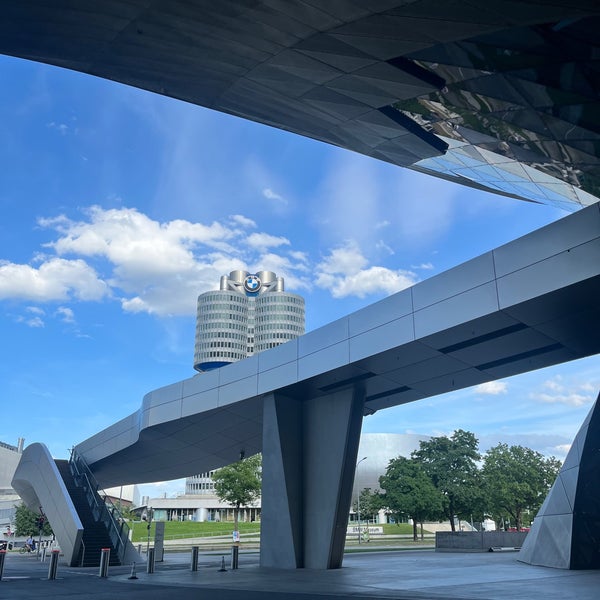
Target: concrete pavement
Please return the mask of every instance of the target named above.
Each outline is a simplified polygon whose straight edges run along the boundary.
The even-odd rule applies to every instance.
[[[166,553],[164,563],[156,563],[155,573],[147,575],[145,565],[136,565],[137,579],[130,579],[131,567],[110,567],[106,579],[98,578],[98,569],[74,569],[60,563],[56,580],[47,580],[48,562],[42,563],[34,556],[9,553],[6,558],[3,578],[0,582],[0,598],[15,600],[30,600],[37,597],[50,598],[112,600],[116,597],[148,600],[163,599],[176,594],[178,600],[201,598],[212,600],[304,600],[333,597],[360,600],[386,598],[424,600],[501,600],[597,600],[600,594],[600,571],[569,571],[530,566],[517,562],[517,553],[437,553],[431,550],[407,550],[403,551],[376,551],[346,554],[343,569],[325,571],[303,570],[282,571],[258,568],[258,553],[240,553],[238,570],[230,570],[228,554],[200,554],[198,572],[190,572],[190,553]],[[219,572],[223,555],[227,571]]]

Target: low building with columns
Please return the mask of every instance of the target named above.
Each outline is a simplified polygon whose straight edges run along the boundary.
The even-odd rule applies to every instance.
[[[213,472],[200,474],[186,479],[185,493],[173,498],[143,498],[142,504],[153,509],[153,519],[161,521],[179,520],[232,522],[234,518],[234,508],[218,499],[214,491],[214,486],[211,476]],[[374,491],[379,489],[379,477],[385,474],[389,461],[399,456],[409,457],[411,453],[419,448],[419,442],[431,439],[425,435],[411,434],[379,433],[364,433],[361,437],[359,448],[360,463],[356,469],[353,493],[354,500],[363,489],[368,488]],[[260,521],[261,512],[261,499],[259,498],[253,505],[241,508],[239,517],[242,522]],[[385,522],[386,514],[382,512],[374,518],[380,522]],[[363,515],[363,519],[373,519],[373,515]]]

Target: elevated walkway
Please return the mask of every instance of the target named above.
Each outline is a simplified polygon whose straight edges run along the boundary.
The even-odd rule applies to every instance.
[[[329,569],[341,568],[362,417],[382,409],[600,353],[600,207],[598,203],[278,347],[213,371],[147,393],[139,410],[76,446],[77,451],[102,487],[165,480],[209,471],[262,451],[263,455],[261,567]],[[29,480],[43,486],[44,473],[32,471]]]

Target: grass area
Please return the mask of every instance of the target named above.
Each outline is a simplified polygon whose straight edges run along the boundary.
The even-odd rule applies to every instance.
[[[391,524],[373,525],[379,527],[383,527],[383,533],[386,535],[413,535],[413,525],[406,523],[400,523],[398,524]],[[419,531],[420,534],[420,528]]]
[[[233,522],[223,522],[167,521],[165,525],[165,539],[177,539],[231,535],[233,531]],[[398,524],[374,525],[382,528],[385,535],[412,535],[412,525],[405,523]],[[132,542],[137,543],[147,541],[148,531],[146,522],[132,522],[128,524],[133,530]],[[239,523],[240,534],[260,533],[260,522]],[[150,537],[154,538],[155,523],[151,523]]]
[[[221,522],[167,521],[165,524],[165,539],[178,539],[198,537],[204,537],[224,535],[231,535],[234,527],[233,522]],[[130,522],[129,525],[133,531],[132,540],[135,543],[147,541],[148,531],[146,522]],[[239,530],[242,535],[252,533],[260,533],[260,523],[256,522],[251,523],[239,523]],[[152,539],[154,537],[155,525],[154,521],[151,525],[150,534]]]

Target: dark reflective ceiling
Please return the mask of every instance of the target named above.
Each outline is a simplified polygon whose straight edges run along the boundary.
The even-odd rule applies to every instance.
[[[444,157],[422,161],[416,165],[423,171],[434,171],[475,180],[509,194],[569,208],[569,202],[585,205],[596,200],[587,195],[600,196],[600,114],[598,110],[598,95],[600,88],[598,33],[600,21],[597,17],[518,28],[476,37],[466,41],[441,45],[410,55],[419,65],[434,72],[446,81],[445,89],[397,103],[396,108],[448,142],[451,149]]]
[[[304,135],[382,160],[502,195],[550,204],[572,211],[597,201],[600,191],[599,40],[600,4],[597,0],[351,0],[324,2],[318,0],[77,0],[0,1],[0,52],[93,74]]]

